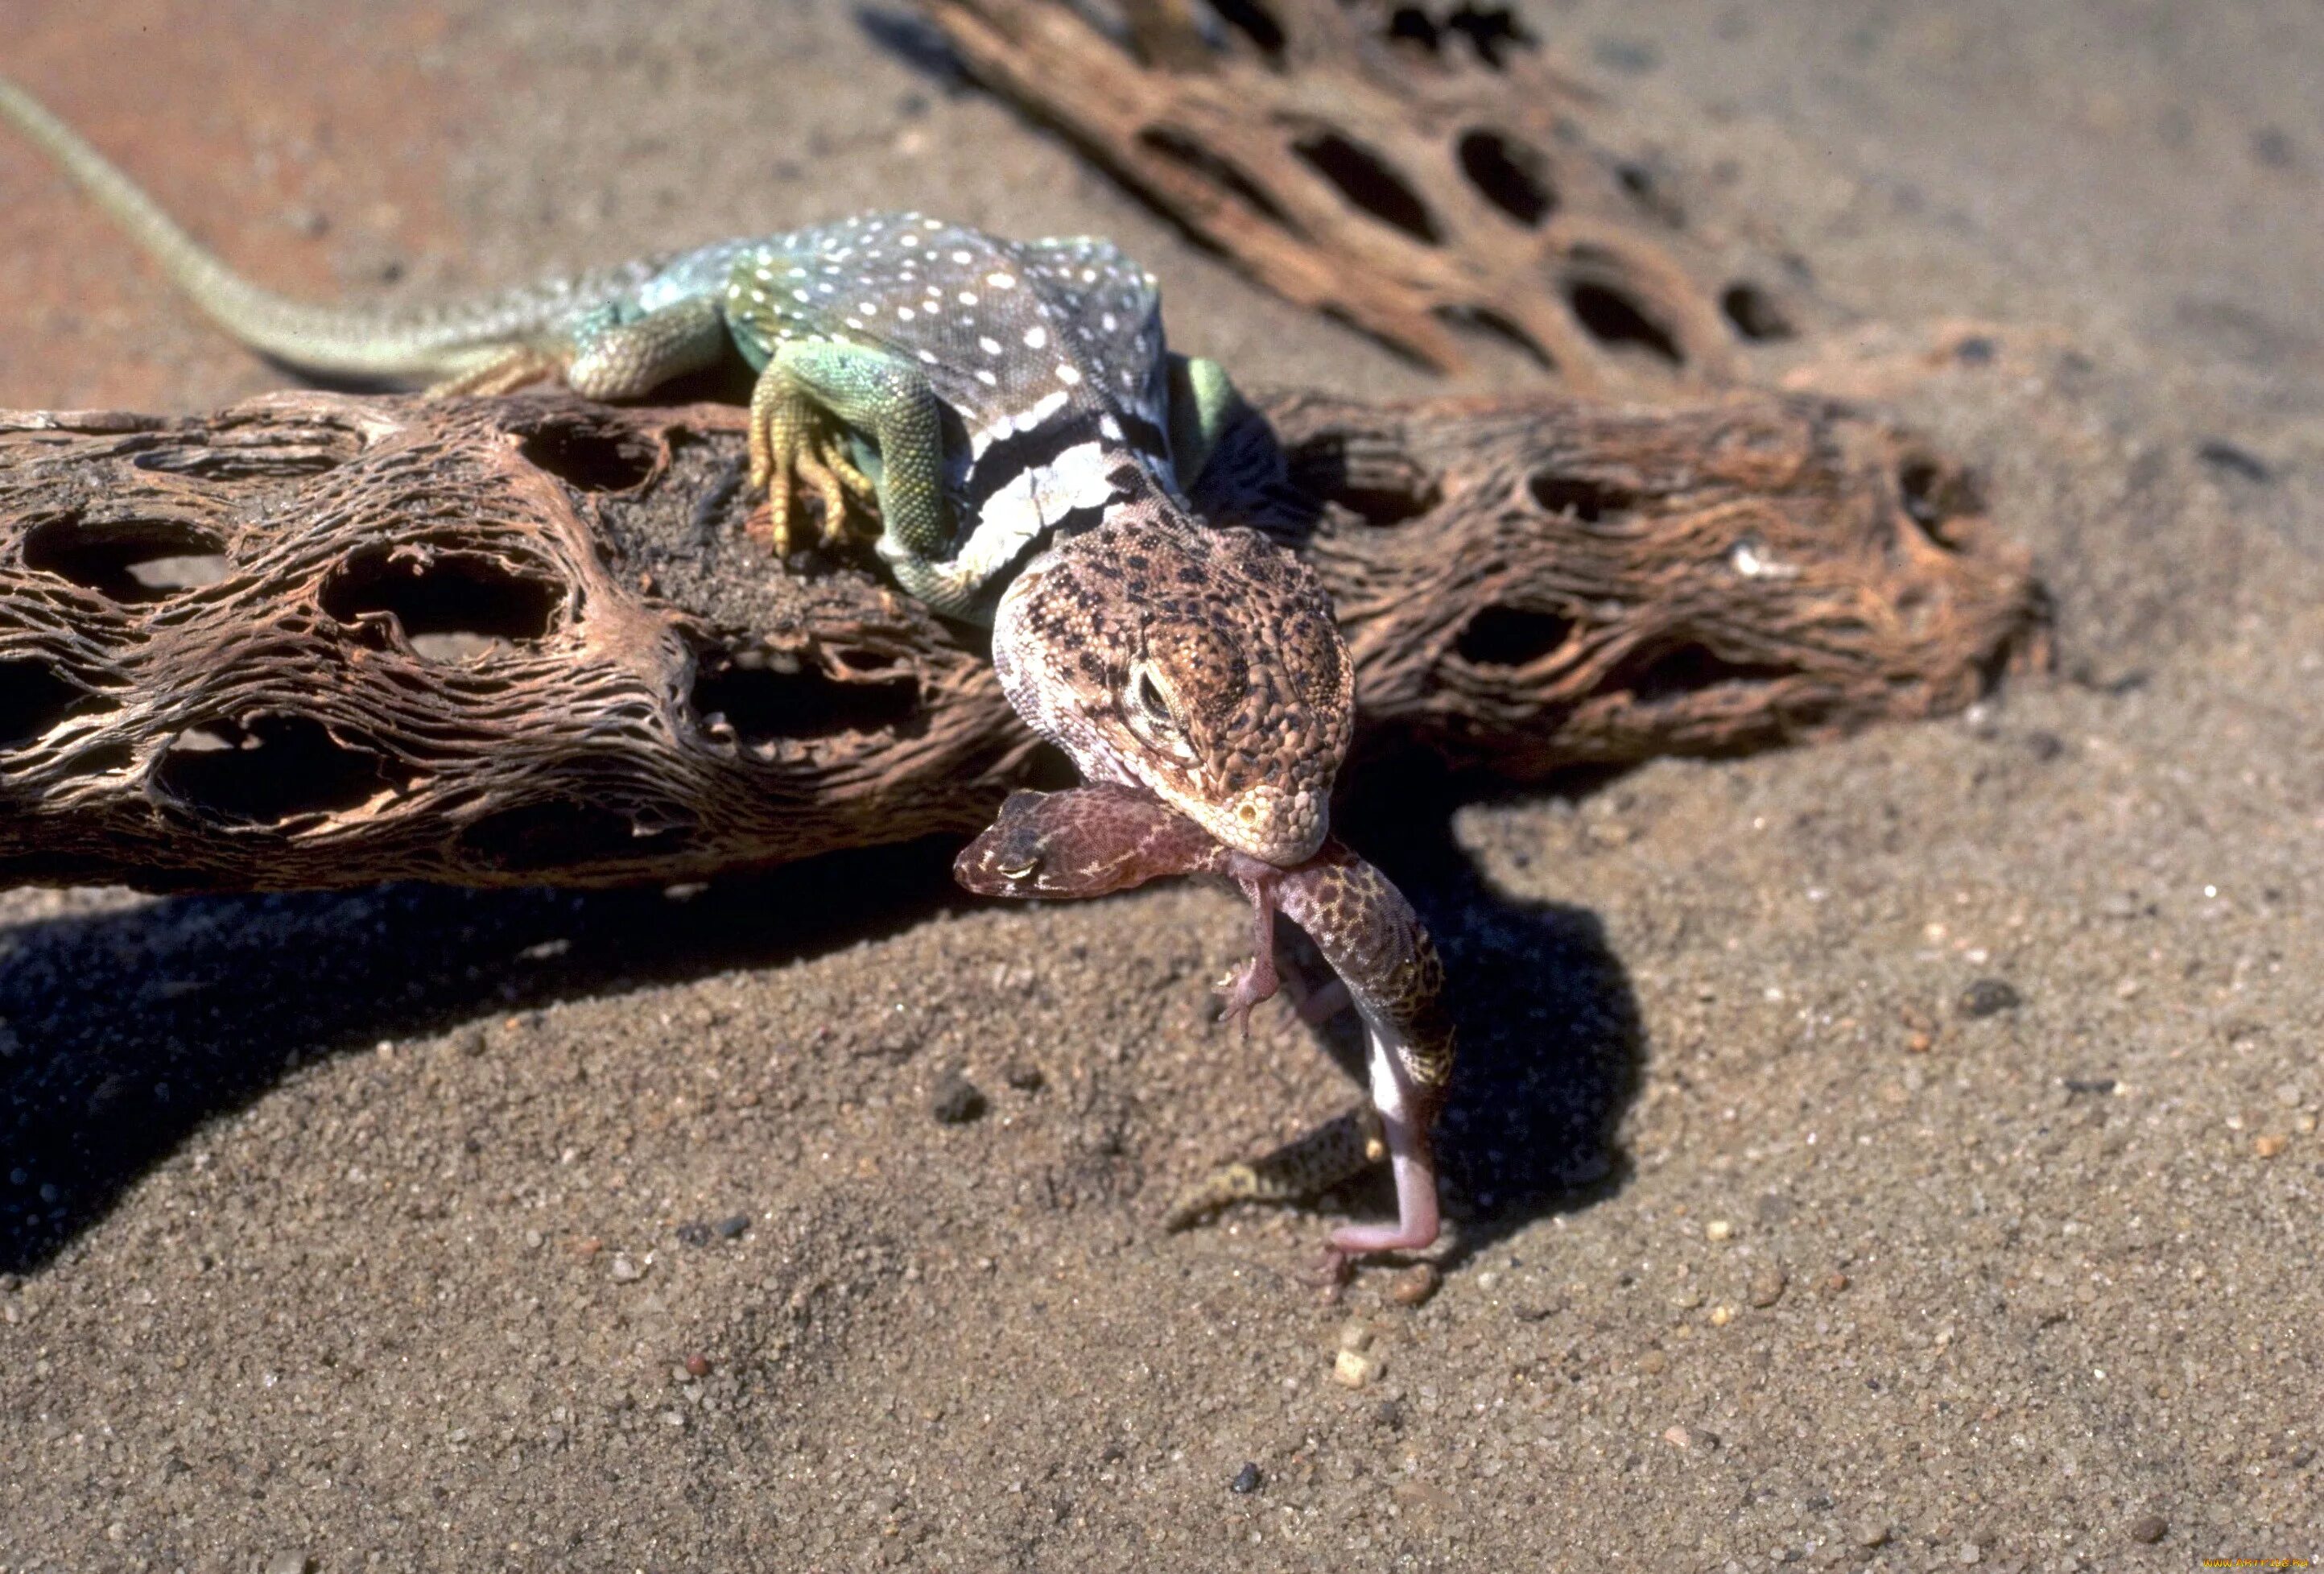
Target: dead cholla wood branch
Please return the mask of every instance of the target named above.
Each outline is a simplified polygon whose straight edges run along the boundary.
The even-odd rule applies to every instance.
[[[301,889],[409,878],[481,884],[674,880],[979,825],[1038,762],[975,643],[853,563],[772,561],[745,530],[742,412],[728,407],[605,408],[563,397],[432,402],[303,393],[272,396],[194,421],[68,414],[0,416],[0,881],[126,883],[158,889]],[[1811,403],[1756,395],[1673,412],[1606,412],[1545,397],[1374,408],[1295,394],[1268,403],[1321,511],[1290,532],[1337,597],[1359,661],[1367,755],[1412,742],[1520,777],[1569,764],[1772,743],[1960,705],[2040,628],[2039,593],[1950,468],[1880,426]]]
[[[1803,310],[1784,261],[1739,235],[1698,236],[1655,160],[1618,155],[1593,136],[1597,101],[1547,63],[1505,9],[1336,0],[1125,0],[1126,35],[1119,42],[1063,0],[918,0],[973,76],[1065,132],[1131,185],[1286,298],[1332,312],[1445,370],[1462,364],[1462,328],[1512,339],[1558,371],[1574,392],[1645,391],[1674,382],[1729,380],[1741,343],[1790,335]]]

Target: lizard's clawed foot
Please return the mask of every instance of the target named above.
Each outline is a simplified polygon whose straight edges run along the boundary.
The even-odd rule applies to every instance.
[[[750,486],[765,494],[762,507],[752,514],[749,527],[777,556],[844,538],[850,491],[837,467],[830,463],[794,430],[779,433],[770,432],[768,424],[753,421],[750,446]],[[820,507],[820,518],[812,528],[803,527],[799,508],[802,493],[813,495]]]

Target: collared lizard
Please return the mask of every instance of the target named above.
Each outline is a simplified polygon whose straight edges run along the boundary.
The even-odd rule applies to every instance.
[[[1108,241],[1086,238],[1012,242],[917,214],[865,215],[771,237],[730,240],[465,301],[401,311],[317,307],[273,294],[231,272],[104,157],[21,89],[0,79],[0,114],[48,152],[208,315],[245,345],[309,373],[434,382],[442,394],[499,392],[552,376],[588,397],[631,398],[736,354],[757,373],[750,421],[752,483],[763,488],[779,551],[812,533],[842,540],[851,500],[876,500],[882,528],[875,550],[903,589],[947,616],[992,626],[994,663],[1012,705],[1093,780],[1139,782],[1242,854],[1277,864],[1299,863],[1323,842],[1331,787],[1352,729],[1352,667],[1325,594],[1307,567],[1249,530],[1208,528],[1184,499],[1223,433],[1248,414],[1222,371],[1165,348],[1156,280]],[[816,532],[798,529],[797,500],[804,490],[823,503]]]
[[[1014,897],[1087,897],[1123,890],[1158,877],[1195,873],[1222,876],[1240,886],[1254,906],[1253,960],[1225,982],[1227,1017],[1246,1020],[1250,1008],[1277,991],[1272,914],[1278,910],[1309,933],[1345,991],[1318,991],[1302,1008],[1315,1018],[1352,1003],[1367,1032],[1370,1106],[1254,1163],[1230,1165],[1180,1198],[1167,1218],[1175,1228],[1234,1201],[1312,1196],[1359,1171],[1385,1147],[1395,1180],[1399,1218],[1392,1224],[1341,1227],[1331,1233],[1326,1267],[1336,1279],[1353,1255],[1424,1249],[1438,1237],[1440,1216],[1429,1133],[1446,1093],[1453,1059],[1454,1033],[1443,1002],[1443,972],[1434,947],[1408,903],[1385,876],[1335,839],[1328,839],[1312,860],[1289,870],[1264,864],[1226,847],[1148,793],[1109,782],[1056,793],[1012,793],[995,823],[957,856],[954,878],[973,893]]]

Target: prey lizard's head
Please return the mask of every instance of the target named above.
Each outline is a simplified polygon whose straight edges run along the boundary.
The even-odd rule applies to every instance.
[[[1116,501],[1099,526],[1059,542],[1024,569],[1002,597],[994,624],[994,663],[1010,700],[1030,726],[1065,750],[1089,781],[1141,784],[1231,849],[1281,866],[1313,856],[1328,832],[1330,792],[1351,736],[1354,671],[1327,597],[1307,566],[1250,530],[1205,528],[1161,495]]]

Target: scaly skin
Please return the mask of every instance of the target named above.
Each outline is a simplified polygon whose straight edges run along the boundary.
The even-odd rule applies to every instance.
[[[113,165],[21,89],[0,79],[0,115],[51,154],[205,311],[251,347],[310,373],[434,381],[438,393],[500,392],[549,376],[592,398],[629,398],[733,356],[759,372],[751,411],[751,468],[779,551],[803,538],[798,495],[821,500],[819,534],[837,541],[858,504],[876,501],[882,526],[875,549],[902,588],[946,616],[994,626],[994,661],[1013,705],[1093,780],[1142,784],[1231,847],[1268,863],[1298,863],[1323,844],[1331,787],[1352,727],[1352,668],[1329,604],[1310,569],[1250,532],[1209,529],[1184,500],[1227,429],[1249,412],[1217,366],[1166,350],[1155,279],[1108,242],[1085,238],[1013,242],[914,214],[866,215],[784,235],[718,243],[469,301],[399,312],[324,308],[283,299],[232,273]]]
[[[997,820],[955,858],[955,879],[973,893],[1014,897],[1084,897],[1105,894],[1167,875],[1204,873],[1233,881],[1253,900],[1256,949],[1253,961],[1228,982],[1228,1014],[1239,1017],[1277,991],[1271,915],[1280,910],[1314,939],[1363,1021],[1369,1040],[1370,1119],[1341,1117],[1307,1141],[1251,1164],[1231,1166],[1191,1192],[1171,1211],[1174,1227],[1234,1200],[1313,1193],[1348,1176],[1378,1153],[1370,1138],[1376,1129],[1392,1162],[1399,1214],[1394,1224],[1342,1227],[1332,1232],[1327,1268],[1337,1278],[1353,1256],[1425,1248],[1437,1238],[1441,1223],[1428,1133],[1443,1104],[1453,1061],[1453,1032],[1443,1008],[1442,961],[1411,907],[1384,875],[1333,839],[1310,861],[1286,870],[1263,864],[1219,843],[1199,827],[1138,789],[1104,783],[1056,793],[1017,792],[1007,801]]]

